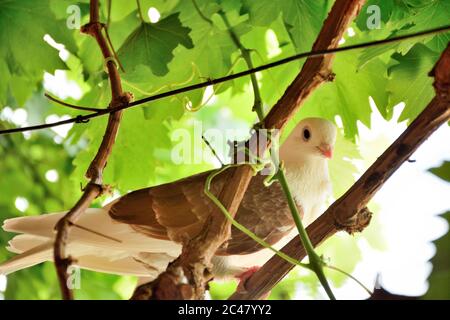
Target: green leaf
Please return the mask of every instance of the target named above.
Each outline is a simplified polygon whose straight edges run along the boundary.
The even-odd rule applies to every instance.
[[[441,0],[431,1],[427,0],[409,1],[395,1],[371,0],[366,3],[357,19],[357,25],[359,29],[365,31],[366,37],[380,39],[409,34],[423,31],[448,25],[448,13],[450,10],[450,3],[445,0]],[[395,43],[364,49],[358,65],[362,66],[371,59],[385,53],[394,50],[404,55],[417,43],[422,43],[432,50],[439,53],[443,51],[447,45],[450,36],[448,32],[429,36],[410,39]],[[367,7],[377,5],[380,9],[381,24],[379,29],[369,30],[366,23],[372,13],[367,11]]]
[[[399,118],[399,122],[409,119],[411,121],[424,109],[431,100],[434,95],[432,84],[433,80],[428,75],[432,69],[439,55],[421,44],[416,44],[404,57],[399,54],[394,54],[393,58],[397,61],[397,64],[389,68],[389,81],[386,87],[390,94],[390,102],[389,104],[391,108],[401,102],[405,102],[406,106]]]
[[[7,63],[3,60],[0,60],[0,105],[5,105],[7,101],[7,96],[9,84],[11,76]]]
[[[104,182],[117,187],[120,191],[125,192],[149,186],[154,181],[156,172],[154,168],[160,166],[158,157],[156,157],[156,152],[158,148],[163,148],[169,145],[170,146],[167,127],[158,119],[145,120],[142,109],[136,109],[131,109],[124,113],[121,123],[120,131],[115,143],[115,145],[104,172]],[[96,119],[87,124],[84,135],[90,138],[89,147],[78,153],[74,162],[76,169],[73,174],[73,180],[80,182],[84,181],[79,179],[84,176],[84,172],[94,157],[100,143],[104,131],[106,119]]]
[[[300,113],[303,117],[308,115],[315,114],[328,119],[333,120],[336,115],[340,116],[344,125],[345,136],[352,139],[357,135],[357,120],[370,127],[370,121],[371,109],[369,101],[369,95],[373,98],[378,108],[382,114],[386,116],[387,97],[385,93],[385,87],[387,83],[386,71],[386,66],[380,59],[376,59],[367,64],[363,69],[358,70],[355,63],[357,54],[353,52],[341,54],[337,56],[333,65],[333,71],[335,74],[335,78],[333,82],[327,82],[315,91],[305,104]]]
[[[327,241],[324,245],[317,248],[317,253],[324,256],[324,258],[328,261],[330,265],[335,266],[347,272],[351,273],[361,259],[362,255],[356,241],[350,235],[343,233],[339,233]],[[341,286],[348,278],[345,274],[337,273],[331,278],[335,286]]]
[[[230,72],[231,64],[231,55],[237,49],[230,36],[227,30],[220,29],[214,24],[210,24],[203,19],[195,9],[191,1],[182,1],[176,9],[180,11],[180,18],[183,24],[192,29],[190,35],[194,44],[194,48],[190,51],[188,56],[200,71],[200,76],[205,78],[209,77],[213,78],[223,76]],[[208,17],[217,13],[220,9],[217,3],[206,0],[200,1],[196,0],[198,5],[203,14]]]
[[[186,2],[182,0],[140,0],[140,4],[142,11],[144,20],[147,21],[149,20],[147,15],[149,8],[153,7],[158,10],[162,18],[173,13],[177,11],[173,9],[181,2]],[[127,2],[131,6],[137,7],[136,2],[132,1],[118,1],[121,2]]]
[[[295,268],[271,290],[269,298],[271,300],[288,300],[293,299],[296,292],[296,289],[299,283],[304,283],[306,282],[304,278],[299,277],[298,272],[297,273],[298,268]]]
[[[311,49],[314,42],[317,37],[325,19],[329,5],[329,1],[320,0],[318,1],[310,1],[306,0],[298,1],[297,0],[287,1],[282,0],[282,4],[283,18],[287,26],[293,41],[296,47],[298,52],[308,51]]]
[[[33,81],[30,81],[30,79],[17,75],[15,75],[10,78],[10,91],[15,99],[17,103],[18,106],[23,106],[26,102],[30,98],[32,94],[34,89],[35,89]]]
[[[174,57],[167,67],[169,72],[161,77],[151,73],[149,68],[143,66],[131,73],[127,71],[123,78],[127,88],[138,96],[146,96],[204,81],[209,78],[216,78],[230,73],[232,65],[231,60],[232,53],[237,50],[227,31],[219,28],[214,24],[209,23],[200,16],[193,5],[192,1],[183,1],[173,9],[179,13],[179,18],[183,26],[192,30],[189,35],[193,43],[193,48],[178,46],[173,52]],[[185,107],[188,103],[194,108],[200,108],[204,89],[194,91],[155,101],[144,106],[146,118],[154,116],[155,110],[161,111],[157,117],[164,117],[168,119],[178,119],[185,113]],[[210,16],[217,12],[220,8],[215,2],[205,1],[196,1],[203,15]],[[214,86],[216,92],[225,90],[230,84]]]
[[[432,168],[429,171],[433,173],[435,175],[446,181],[450,182],[450,161],[445,161],[440,167]]]
[[[450,233],[448,232],[443,236],[433,242],[436,247],[436,254],[431,260],[433,267],[432,272],[428,278],[429,286],[428,292],[424,295],[423,299],[450,299]],[[450,211],[443,214],[441,217],[445,219],[448,227],[450,224]]]
[[[338,130],[337,141],[336,139],[335,150],[333,157],[329,162],[329,170],[332,183],[333,194],[336,199],[343,195],[353,184],[355,181],[355,177],[358,173],[356,166],[350,161],[353,161],[361,158],[357,145],[342,135],[341,130]]]
[[[237,286],[237,282],[236,281],[232,281],[222,282],[214,281],[209,283],[209,292],[213,300],[227,300],[236,290]]]
[[[329,1],[323,0],[314,1],[302,0],[262,0],[256,1],[248,0],[244,0],[244,12],[248,12],[250,16],[250,20],[254,25],[261,26],[267,26],[277,19],[281,12],[283,20],[297,49],[298,52],[309,51],[321,28],[329,7]]]
[[[192,48],[193,44],[189,34],[191,29],[183,26],[179,19],[179,14],[173,14],[166,18],[161,20],[155,24],[143,23],[132,33],[124,43],[118,52],[119,58],[126,70],[134,71],[140,64],[149,66],[153,73],[160,76],[167,74],[169,70],[167,65],[174,57],[172,52],[178,45],[182,45],[187,48]]]
[[[30,86],[34,89],[39,81],[42,81],[44,71],[52,73],[57,69],[65,69],[66,67],[63,61],[59,58],[58,51],[44,41],[43,38],[47,33],[56,41],[65,44],[67,48],[74,50],[75,44],[72,36],[73,32],[67,28],[65,20],[56,20],[47,0],[38,1],[28,0],[20,1],[20,4],[10,1],[2,0],[0,3],[0,42],[2,45],[0,48],[0,60],[4,62],[0,66],[2,73],[2,82],[7,81],[0,88],[0,102],[5,103],[5,87],[9,83],[8,74],[26,78],[32,85]],[[17,97],[19,101],[23,101],[28,97],[25,95],[20,95],[21,91],[16,91]],[[7,69],[5,66],[6,61]]]
[[[450,299],[450,232],[447,231],[445,235],[434,241],[434,244],[436,248],[436,254],[431,260],[433,267],[432,271],[428,279],[429,285],[428,292],[424,295],[423,299]],[[450,161],[445,161],[440,167],[432,168],[429,171],[440,178],[450,183]],[[450,226],[450,210],[440,216],[447,222],[447,226]]]
[[[401,22],[402,25],[412,25],[408,30],[412,33],[421,31],[440,27],[448,25],[449,19],[450,6],[450,2],[446,0],[437,0],[433,1],[425,0],[419,0],[412,4],[413,1],[409,1],[408,5],[411,9],[412,12],[404,19]],[[441,38],[442,34],[441,35],[431,36],[432,38],[436,37]],[[428,36],[427,41],[431,40]]]
[[[243,37],[243,41],[249,46],[247,39],[251,38],[260,40],[258,44],[251,44],[251,48],[256,49],[253,59],[259,64],[269,63],[279,59],[285,58],[296,53],[296,49],[290,40],[290,36],[281,17],[280,17],[267,27],[259,27],[263,36],[255,37],[254,33],[259,29],[254,27],[253,32]],[[295,78],[300,71],[302,62],[295,61],[288,64],[262,72],[261,87],[261,94],[265,105],[271,107],[276,103],[283,94],[289,85]]]
[[[388,32],[392,31],[397,26],[398,22],[403,20],[406,16],[407,17],[411,9],[407,5],[404,1],[396,1],[374,0],[368,0],[362,8],[360,13],[356,19],[356,24],[360,30],[365,31],[369,31],[368,21],[372,21],[370,19],[374,13],[371,9],[369,12],[367,8],[375,6],[379,8],[381,22],[380,29],[377,29],[377,32],[382,31],[383,28]]]

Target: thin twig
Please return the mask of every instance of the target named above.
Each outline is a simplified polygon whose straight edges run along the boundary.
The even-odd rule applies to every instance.
[[[75,227],[90,233],[92,233],[104,238],[120,243],[123,241],[105,234],[99,232],[92,229],[69,221],[69,224]]]
[[[450,30],[450,26],[446,26],[406,35],[386,39],[346,46],[312,51],[298,54],[250,69],[223,77],[214,79],[209,79],[206,81],[165,92],[140,99],[130,103],[119,105],[114,108],[106,109],[91,114],[80,116],[65,120],[55,122],[5,130],[0,130],[0,135],[21,132],[37,130],[58,126],[70,123],[78,123],[87,120],[147,103],[182,93],[184,93],[240,78],[254,73],[259,72],[283,65],[294,61],[309,57],[320,57],[328,55],[365,48],[373,47],[414,38],[422,37],[445,32]]]
[[[213,25],[213,21],[204,15],[197,3],[196,0],[192,0],[192,2],[194,6],[195,9],[201,18],[206,22],[211,25]]]
[[[141,5],[139,0],[136,0],[138,14],[142,23],[145,23],[145,20],[144,20],[141,8]]]
[[[275,175],[274,178],[278,180],[284,192],[295,223],[298,231],[301,242],[305,248],[307,255],[309,259],[309,263],[311,270],[315,273],[330,299],[335,300],[336,299],[328,282],[323,270],[323,266],[324,264],[320,256],[316,253],[308,235],[304,227],[296,204],[289,188],[289,186],[284,173],[283,168],[279,168],[279,169]]]
[[[73,293],[67,284],[67,268],[71,265],[72,261],[71,257],[66,256],[66,246],[70,231],[78,219],[85,211],[89,207],[93,200],[103,193],[107,187],[103,186],[103,182],[102,175],[116,138],[120,122],[122,112],[117,110],[110,113],[104,136],[95,157],[92,161],[86,173],[86,175],[90,180],[81,197],[70,211],[59,220],[55,228],[57,232],[54,245],[54,259],[61,291],[64,299],[68,300],[73,299]],[[99,20],[99,0],[90,0],[90,19],[88,24],[82,27],[81,31],[95,38],[100,48],[104,58],[109,77],[112,97],[109,107],[109,111],[121,105],[127,104],[131,98],[131,95],[123,92],[119,73],[114,62],[114,57],[102,32],[103,25]],[[84,121],[88,119],[80,119],[77,121]]]
[[[337,267],[331,265],[325,264],[324,266],[328,268],[336,271],[343,274],[355,282],[361,287],[371,296],[374,293],[369,289],[359,280],[351,274]]]
[[[116,50],[115,50],[109,35],[109,32],[107,27],[104,28],[106,37],[110,48],[113,53],[115,61],[118,63],[119,67],[122,72],[125,72],[125,70],[119,58],[118,57]]]
[[[69,108],[78,110],[89,111],[93,111],[95,112],[103,110],[103,109],[98,108],[94,108],[81,106],[71,104],[58,99],[57,98],[52,96],[48,93],[44,93],[44,96],[48,99],[56,103]]]
[[[111,19],[112,2],[112,0],[107,0],[107,17],[106,28],[108,29],[110,25]]]
[[[218,160],[222,167],[224,166],[224,164],[218,155],[216,151],[211,145],[209,141],[203,136],[205,135],[202,135],[202,139],[209,148],[217,160]]]
[[[219,13],[223,20],[233,41],[240,51],[243,58],[249,70],[254,69],[254,68],[250,53],[250,50],[244,47],[230,24],[226,15],[222,10]],[[251,73],[250,75],[254,97],[254,103],[252,109],[257,115],[260,122],[264,121],[264,114],[262,106],[262,100],[258,83],[256,76],[256,73]]]

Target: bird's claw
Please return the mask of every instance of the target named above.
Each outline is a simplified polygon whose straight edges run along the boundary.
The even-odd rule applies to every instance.
[[[240,280],[237,288],[236,291],[241,293],[245,293],[249,291],[247,290],[246,286],[246,283],[249,278],[260,269],[260,266],[252,266],[245,271],[235,277]],[[260,297],[261,300],[266,300],[269,296],[271,292],[271,290]]]

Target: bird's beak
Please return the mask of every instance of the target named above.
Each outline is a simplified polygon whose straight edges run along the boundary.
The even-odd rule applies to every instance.
[[[329,159],[331,159],[333,155],[333,147],[330,145],[324,143],[317,147],[320,153],[325,157]]]

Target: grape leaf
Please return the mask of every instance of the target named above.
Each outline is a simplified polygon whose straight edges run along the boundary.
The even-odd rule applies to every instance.
[[[326,83],[315,91],[305,104],[300,113],[303,117],[312,113],[315,113],[332,121],[336,115],[340,116],[344,125],[345,136],[353,139],[357,134],[357,121],[360,121],[370,128],[370,120],[371,110],[369,102],[369,95],[373,98],[380,111],[386,115],[385,111],[388,101],[385,92],[385,87],[387,83],[386,71],[386,65],[379,59],[372,60],[363,69],[357,70],[355,63],[357,54],[353,52],[349,52],[337,56],[333,65],[333,71],[336,75],[334,81]]]
[[[209,292],[213,300],[226,300],[236,291],[237,285],[236,281],[229,281],[225,282],[211,281],[209,285]]]
[[[323,0],[318,1],[296,0],[262,0],[258,1],[244,0],[243,12],[248,12],[250,16],[250,20],[254,25],[261,26],[267,26],[277,19],[281,12],[283,20],[296,47],[299,52],[307,51],[311,49],[312,45],[320,30],[329,7],[329,1]]]
[[[447,231],[445,235],[434,241],[434,245],[436,246],[436,254],[431,260],[433,267],[433,269],[428,279],[429,283],[429,288],[427,292],[424,296],[425,299],[450,299],[450,232]],[[446,161],[439,167],[429,169],[433,174],[450,183],[450,161]],[[450,210],[440,216],[447,222],[447,226],[450,226]]]
[[[65,20],[56,20],[47,0],[38,1],[28,0],[21,1],[19,5],[11,1],[4,0],[0,2],[0,41],[2,45],[0,48],[0,59],[4,62],[0,65],[1,71],[1,82],[9,83],[7,75],[23,77],[33,83],[33,89],[40,80],[41,82],[44,71],[52,73],[57,69],[65,69],[66,67],[63,61],[59,58],[58,51],[46,43],[42,38],[48,33],[55,41],[63,43],[70,49],[75,50],[76,46],[73,37],[73,32],[67,28]],[[6,98],[5,83],[0,90],[0,102],[5,104]],[[18,100],[22,101],[26,99],[26,96],[18,96]]]
[[[448,24],[450,8],[450,2],[445,0],[427,1],[429,0],[393,1],[371,0],[362,8],[361,13],[357,19],[357,26],[362,30],[370,37],[377,33],[377,39],[384,38],[390,38],[401,35],[410,34],[444,26]],[[405,40],[401,42],[375,47],[364,49],[359,61],[360,66],[381,54],[394,50],[405,55],[415,44],[420,43],[426,44],[429,48],[437,52],[441,52],[447,45],[450,36],[447,32],[439,34]],[[380,10],[381,25],[379,29],[370,30],[366,23],[369,15],[373,13],[366,10],[371,6],[377,6]]]
[[[443,236],[433,242],[436,247],[436,254],[431,260],[433,267],[432,272],[428,278],[429,284],[429,289],[423,298],[428,299],[450,299],[450,233],[448,232]],[[448,227],[450,224],[450,211],[440,216],[446,220]]]
[[[115,145],[104,172],[104,182],[113,185],[123,192],[146,187],[155,180],[155,172],[154,167],[160,165],[155,153],[158,148],[165,148],[170,145],[168,137],[168,128],[158,120],[148,120],[144,118],[142,109],[138,108],[136,109],[131,109],[124,114],[121,123],[120,131],[115,143]],[[97,119],[87,124],[84,135],[89,138],[89,147],[78,153],[74,163],[77,169],[73,172],[72,176],[75,181],[82,182],[84,181],[79,179],[84,176],[84,172],[95,154],[102,138],[105,126],[105,119]]]
[[[450,161],[445,161],[440,167],[432,168],[429,171],[433,173],[435,175],[446,181],[450,182]]]
[[[339,129],[335,146],[335,151],[332,158],[329,162],[329,170],[332,183],[333,194],[336,199],[343,195],[353,184],[358,171],[355,165],[350,161],[362,159],[356,144],[343,136]]]
[[[0,60],[0,103],[1,105],[5,105],[7,101],[7,96],[11,75],[8,66],[5,60]]]
[[[118,51],[119,58],[125,69],[132,71],[139,65],[148,65],[154,74],[160,76],[167,74],[169,70],[166,65],[173,59],[173,50],[180,44],[187,48],[192,48],[193,44],[189,34],[191,29],[183,26],[180,21],[178,14],[174,14],[165,18],[154,24],[147,23],[143,23],[131,34]]]
[[[135,92],[137,96],[146,96],[203,81],[208,78],[216,78],[230,73],[232,53],[237,50],[227,31],[219,28],[213,23],[206,22],[196,10],[191,1],[181,1],[173,10],[178,13],[182,25],[192,30],[189,34],[193,44],[192,48],[179,46],[173,50],[174,59],[168,64],[169,72],[163,77],[152,74],[148,68],[143,67],[131,73],[127,71],[123,78],[130,91]],[[201,106],[204,89],[195,91],[156,101],[144,105],[145,117],[152,118],[179,119],[184,113],[187,104],[194,108]],[[220,7],[217,3],[209,1],[197,1],[198,6],[204,15],[210,16],[218,12]],[[216,92],[225,89],[229,84],[216,86]]]
[[[450,6],[450,2],[446,0],[437,0],[433,1],[423,0],[417,1],[413,0],[408,3],[410,7],[414,6],[414,11],[402,20],[401,25],[413,25],[408,29],[411,33],[440,27],[448,25],[449,19]],[[429,36],[432,38],[441,38],[445,35],[437,35]],[[425,41],[426,42],[431,40],[428,36]]]
[[[330,266],[335,266],[347,272],[352,272],[352,271],[361,259],[362,255],[357,243],[350,235],[340,232],[332,238],[324,245],[317,248],[318,255],[323,255],[329,262]],[[347,276],[340,273],[338,273],[332,278],[334,285],[339,286],[343,285],[345,280],[347,280]]]
[[[231,64],[231,55],[237,49],[230,36],[227,30],[220,29],[214,24],[209,23],[203,19],[195,9],[191,1],[184,1],[175,9],[180,11],[180,18],[183,23],[192,29],[191,35],[194,47],[189,56],[198,68],[202,77],[209,77],[213,78],[222,76],[230,72]],[[196,2],[204,16],[213,16],[220,10],[220,6],[216,3],[204,0]]]
[[[432,84],[433,80],[428,75],[440,55],[432,51],[422,44],[416,44],[404,57],[399,54],[394,54],[393,57],[398,63],[389,69],[389,81],[386,87],[390,94],[390,101],[389,106],[392,107],[401,102],[405,102],[406,106],[399,118],[399,122],[409,119],[411,121],[426,107],[434,95]]]
[[[263,27],[259,27],[264,37],[258,38],[252,35],[253,39],[259,39],[261,43],[259,45],[251,43],[251,48],[256,49],[256,54],[253,55],[255,61],[261,64],[265,63],[269,63],[295,54],[296,50],[293,44],[290,40],[290,36],[281,17],[278,18],[268,26],[268,30]],[[289,85],[300,71],[301,62],[294,61],[288,64],[262,72],[261,87],[261,94],[265,105],[269,107],[273,106],[283,94]],[[249,34],[242,38],[248,44]],[[268,51],[270,46],[271,52]]]
[[[329,1],[309,1],[305,0],[303,1],[282,1],[283,18],[288,27],[289,32],[296,47],[299,52],[309,51],[311,48],[321,28],[329,6]]]

